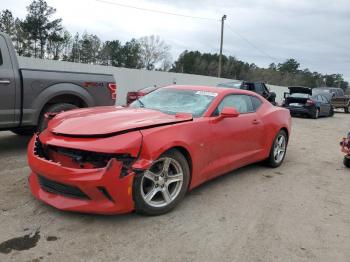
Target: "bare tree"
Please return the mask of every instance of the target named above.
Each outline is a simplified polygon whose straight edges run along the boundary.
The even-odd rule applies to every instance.
[[[147,36],[143,37],[138,40],[140,47],[140,60],[142,68],[144,68],[148,70],[152,70],[155,69],[156,64],[163,61],[168,59],[169,58],[169,54],[170,46],[166,44],[163,40],[161,40],[159,36],[155,36],[154,35],[150,36]]]

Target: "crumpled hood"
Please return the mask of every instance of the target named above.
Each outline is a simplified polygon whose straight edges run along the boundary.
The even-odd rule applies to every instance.
[[[126,108],[111,106],[108,107],[100,107],[74,110],[61,113],[54,117],[49,123],[48,127],[49,131],[60,135],[88,137],[95,136],[102,136],[147,128],[193,120],[191,114],[184,114],[170,115],[154,110],[142,108]]]

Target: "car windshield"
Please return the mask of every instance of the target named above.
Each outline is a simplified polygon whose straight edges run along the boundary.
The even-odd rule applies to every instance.
[[[157,110],[168,114],[185,113],[189,113],[193,115],[193,117],[199,117],[203,115],[217,95],[217,93],[213,92],[191,90],[187,90],[167,88],[163,88],[155,91],[133,102],[129,107],[138,108],[145,108]]]
[[[309,94],[301,93],[293,93],[289,96],[291,97],[300,98],[308,98],[311,96]]]
[[[230,82],[218,84],[217,86],[219,87],[223,87],[234,88],[241,89],[242,87],[242,81],[233,81],[235,82]]]

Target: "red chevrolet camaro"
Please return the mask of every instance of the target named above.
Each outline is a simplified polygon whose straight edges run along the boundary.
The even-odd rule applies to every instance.
[[[169,86],[157,90],[133,102],[129,108],[115,107],[105,107],[81,109],[60,113],[51,119],[46,130],[32,138],[28,148],[28,161],[32,171],[29,178],[30,189],[34,196],[44,202],[59,209],[73,211],[106,214],[116,214],[136,211],[143,214],[154,215],[166,213],[176,206],[188,191],[209,180],[240,167],[263,160],[272,167],[278,167],[284,160],[291,127],[290,111],[272,105],[258,94],[244,90],[199,86]]]

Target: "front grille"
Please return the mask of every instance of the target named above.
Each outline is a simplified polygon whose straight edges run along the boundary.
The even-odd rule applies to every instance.
[[[55,194],[61,195],[72,198],[87,199],[89,199],[89,197],[77,187],[60,183],[54,181],[42,176],[38,175],[39,183],[42,189],[47,192]]]

